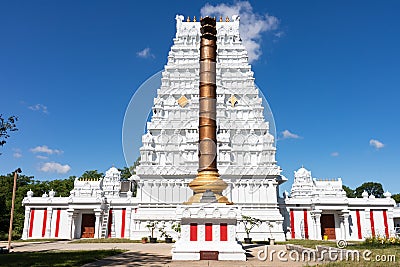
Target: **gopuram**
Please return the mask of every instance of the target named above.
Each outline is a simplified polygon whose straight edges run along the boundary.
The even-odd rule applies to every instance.
[[[302,168],[295,172],[291,192],[279,193],[279,186],[287,181],[275,159],[276,145],[272,124],[264,115],[265,109],[250,66],[246,49],[242,43],[239,32],[240,16],[217,20],[215,24],[216,35],[211,38],[216,44],[216,54],[212,54],[209,43],[200,49],[202,41],[201,22],[178,15],[176,19],[176,34],[162,74],[161,85],[154,100],[151,117],[143,134],[140,152],[140,162],[135,174],[127,181],[121,180],[120,171],[114,167],[110,168],[102,178],[93,180],[76,178],[70,197],[56,197],[56,192],[51,191],[41,196],[34,196],[35,192],[29,191],[23,202],[26,212],[22,239],[53,238],[66,239],[89,238],[127,238],[135,240],[150,236],[153,240],[167,237],[178,240],[174,247],[176,258],[199,257],[205,241],[215,245],[211,251],[218,251],[220,259],[233,258],[243,260],[236,240],[243,241],[247,236],[245,229],[245,218],[255,218],[259,223],[248,233],[251,239],[261,241],[295,239],[328,239],[361,240],[374,235],[391,236],[395,234],[395,225],[400,224],[400,209],[396,207],[390,193],[386,192],[384,198],[378,198],[365,192],[362,198],[347,198],[340,178],[330,179],[319,179],[312,177],[309,170]],[[186,254],[179,242],[197,244],[199,248],[194,255]],[[224,253],[224,248],[216,244],[226,242],[238,249],[231,255]]]

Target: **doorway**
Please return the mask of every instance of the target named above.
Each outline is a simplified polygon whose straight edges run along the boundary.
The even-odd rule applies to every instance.
[[[81,234],[81,238],[94,238],[95,228],[95,215],[93,214],[82,214]]]
[[[322,237],[326,235],[330,240],[334,240],[336,239],[335,230],[335,221],[334,214],[322,214],[321,217],[321,233]]]

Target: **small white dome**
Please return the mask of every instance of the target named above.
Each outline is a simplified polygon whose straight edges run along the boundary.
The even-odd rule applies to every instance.
[[[387,191],[382,195],[387,198],[391,198],[392,194],[388,191]]]
[[[362,194],[363,199],[364,198],[368,198],[368,193],[364,190]]]
[[[115,167],[114,166],[112,167],[108,170],[108,172],[117,173],[120,171]]]
[[[109,170],[106,171],[106,175],[104,176],[108,177],[113,176],[115,174],[120,174],[120,172],[116,167],[112,166]]]
[[[296,172],[295,170],[295,177],[307,177],[311,175],[310,171],[309,171],[303,167],[299,168]]]

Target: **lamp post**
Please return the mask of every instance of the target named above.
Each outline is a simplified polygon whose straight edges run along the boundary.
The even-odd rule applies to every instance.
[[[14,175],[13,189],[12,198],[12,203],[10,217],[10,222],[8,240],[8,250],[10,253],[11,247],[12,232],[13,220],[14,210],[15,202],[16,188],[16,184],[18,176],[19,175],[17,174],[22,172],[20,168],[19,168],[15,170]]]

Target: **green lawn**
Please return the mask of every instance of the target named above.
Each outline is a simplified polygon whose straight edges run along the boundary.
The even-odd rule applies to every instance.
[[[336,241],[331,241],[313,240],[304,240],[295,239],[291,240],[283,242],[277,242],[277,244],[289,244],[300,245],[304,247],[316,249],[314,248],[318,245],[336,247]],[[354,243],[356,243],[355,241]]]
[[[400,266],[400,246],[392,245],[373,245],[367,244],[361,241],[349,241],[348,245],[346,249],[353,250],[358,250],[360,253],[360,261],[353,260],[345,261],[338,261],[329,263],[325,263],[316,265],[316,266],[331,267],[373,267],[377,266],[392,267],[396,267]],[[321,245],[333,247],[337,247],[335,241],[309,240],[290,240],[285,242],[279,242],[279,244],[289,244],[300,245],[304,247],[315,249],[316,245]],[[363,253],[368,249],[371,253],[366,255],[365,260],[363,257]]]
[[[24,240],[20,239],[11,241],[14,242],[41,242],[39,243],[49,242],[66,241],[68,241],[68,239],[54,239],[56,238],[51,239],[47,238],[42,238],[44,239],[28,239]]]
[[[5,266],[9,267],[14,266],[80,266],[87,263],[93,262],[100,259],[122,253],[125,250],[95,250],[91,251],[68,251],[46,252],[15,252],[8,254],[0,254],[0,266]]]
[[[400,266],[400,250],[398,246],[395,246],[383,248],[368,248],[361,246],[365,248],[354,248],[350,246],[349,249],[357,249],[360,253],[360,260],[359,262],[351,260],[347,261],[341,261],[329,263],[320,266],[327,267],[348,267],[352,266],[359,267],[372,267],[377,266],[392,267],[396,267]],[[363,253],[368,249],[371,253],[366,255],[365,260],[363,257]]]
[[[71,241],[70,243],[141,243],[141,240],[134,240],[119,238],[105,238],[101,239],[80,239]]]

